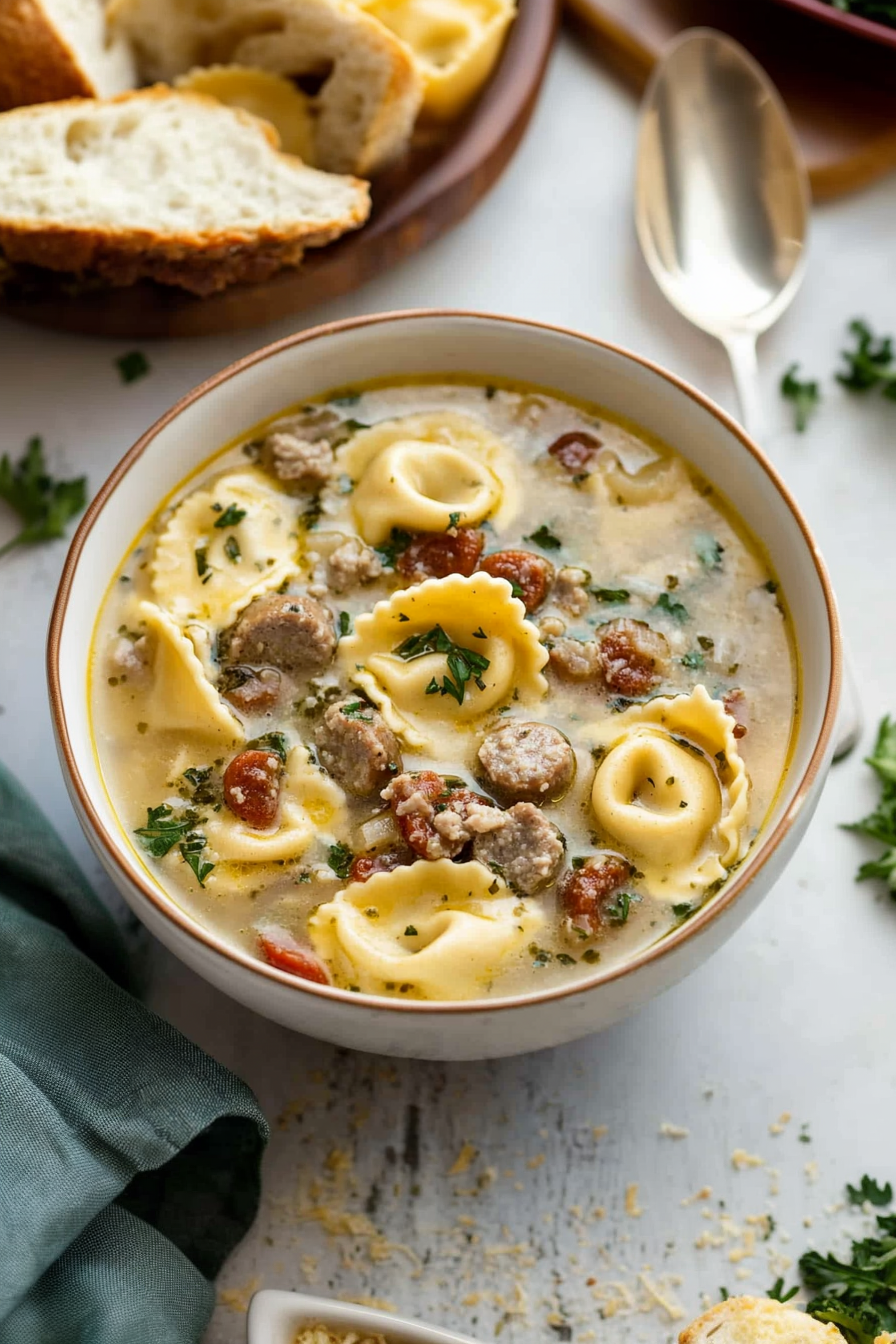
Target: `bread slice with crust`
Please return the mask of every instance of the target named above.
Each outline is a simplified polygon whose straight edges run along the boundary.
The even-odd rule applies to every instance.
[[[158,87],[105,101],[75,100],[19,109],[0,115],[0,251],[11,262],[88,275],[113,285],[128,285],[144,277],[206,295],[236,281],[264,280],[284,266],[298,265],[305,247],[320,246],[363,223],[369,212],[368,185],[354,178],[323,173],[278,150],[277,133],[265,121],[201,95]]]
[[[844,1344],[844,1338],[836,1326],[818,1321],[803,1312],[772,1299],[738,1296],[717,1304],[679,1334],[679,1344]]]
[[[108,97],[136,86],[136,70],[128,42],[122,37],[109,41],[102,0],[0,0],[0,112],[18,106],[76,97]]]
[[[402,154],[409,141],[422,98],[422,80],[410,49],[378,21],[346,0],[111,0],[107,10],[111,30],[130,39],[143,78],[171,81],[194,67],[215,64],[255,67],[314,84],[312,111],[315,121],[315,163],[326,170],[371,175]]]

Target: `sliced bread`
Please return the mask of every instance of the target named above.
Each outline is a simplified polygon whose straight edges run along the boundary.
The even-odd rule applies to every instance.
[[[283,266],[298,265],[305,247],[320,246],[363,223],[369,212],[368,187],[357,179],[322,173],[279,151],[276,133],[267,123],[201,95],[158,87],[104,101],[74,100],[21,109],[0,115],[0,250],[10,262],[94,276],[112,285],[130,284],[144,277],[206,295],[235,281],[265,279]]]
[[[731,1298],[716,1305],[679,1334],[679,1344],[844,1344],[843,1336],[835,1326],[820,1322],[798,1310],[771,1299],[742,1296]]]
[[[108,97],[134,87],[138,79],[127,39],[108,37],[102,0],[0,0],[0,111],[20,106],[74,97]]]
[[[195,66],[217,64],[255,67],[311,83],[314,91],[312,109],[315,120],[315,163],[326,170],[371,175],[399,156],[408,145],[422,97],[422,81],[409,48],[378,21],[347,0],[111,0],[107,11],[111,29],[131,41],[143,79],[172,81]]]

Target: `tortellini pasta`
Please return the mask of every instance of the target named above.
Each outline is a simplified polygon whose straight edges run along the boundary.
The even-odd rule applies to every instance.
[[[437,118],[447,120],[457,116],[486,80],[499,55],[506,30],[515,13],[514,0],[355,0],[410,45],[424,80],[424,111]]]
[[[548,689],[541,670],[549,657],[534,625],[526,618],[523,603],[513,597],[509,582],[480,572],[471,577],[456,575],[430,580],[396,593],[356,619],[354,634],[340,641],[338,655],[346,676],[360,686],[380,709],[390,727],[411,747],[457,756],[457,730],[475,727],[483,715],[514,697],[523,705],[541,699]]]
[[[681,497],[691,487],[687,472],[682,459],[653,454],[647,461],[623,461],[622,456],[612,449],[601,451],[598,460],[598,469],[589,479],[608,501],[630,506],[649,505]]]
[[[152,656],[152,682],[146,696],[145,709],[149,729],[156,731],[171,731],[234,744],[244,738],[240,723],[227,707],[209,681],[191,642],[182,632],[168,614],[151,602],[141,601],[136,608],[138,619],[146,628]]]
[[[177,506],[158,540],[151,566],[151,585],[155,599],[179,625],[204,620],[220,626],[228,623],[257,595],[275,589],[294,572],[297,543],[294,507],[284,494],[268,488],[259,473],[247,470],[222,477],[210,486],[193,491]]]
[[[599,724],[590,735],[599,757],[590,799],[601,836],[636,863],[661,898],[672,900],[721,880],[746,851],[749,783],[733,732],[735,724],[720,702],[712,699],[701,684],[689,695],[656,698]]]
[[[350,503],[356,527],[365,541],[376,546],[388,539],[393,528],[415,531],[444,531],[453,526],[474,526],[491,517],[502,527],[517,513],[519,501],[512,450],[474,418],[448,411],[404,416],[359,431],[339,454],[339,467],[355,484]]]
[[[474,998],[485,991],[491,978],[540,931],[545,919],[542,909],[524,905],[499,878],[478,862],[455,863],[445,858],[434,862],[422,861],[375,875],[366,882],[350,884],[331,901],[319,907],[308,922],[314,947],[335,973],[338,981],[370,994],[401,993],[405,996],[448,1001]]]
[[[311,763],[306,748],[298,746],[289,751],[282,786],[279,816],[276,828],[268,832],[250,828],[226,808],[209,814],[203,828],[208,844],[204,856],[217,864],[277,864],[297,858],[305,851],[316,834],[333,830],[344,821],[344,794],[337,784]],[[226,887],[228,879],[217,869],[208,882],[210,889],[219,883]]]

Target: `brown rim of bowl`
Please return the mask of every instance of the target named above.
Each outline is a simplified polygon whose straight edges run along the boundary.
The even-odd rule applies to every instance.
[[[63,570],[48,631],[47,668],[49,695],[57,740],[83,813],[100,844],[128,882],[137,887],[150,904],[185,933],[237,965],[294,991],[383,1011],[417,1014],[450,1014],[516,1009],[584,993],[633,973],[667,955],[710,925],[738,899],[748,884],[767,863],[793,825],[820,770],[834,729],[841,682],[841,657],[838,614],[829,577],[812,533],[787,487],[756,444],[728,414],[690,384],[651,361],[617,345],[559,325],[499,314],[441,308],[400,310],[327,323],[284,338],[234,362],[184,396],[145,432],[119,462],[89,505],[73,539]],[[754,861],[715,898],[673,932],[621,966],[563,986],[531,994],[456,1002],[403,1001],[353,992],[300,980],[232,947],[196,922],[141,876],[126,869],[116,844],[99,818],[80,775],[69,736],[60,683],[59,658],[61,636],[78,561],[94,523],[126,473],[163,429],[188,407],[225,382],[285,349],[366,326],[418,320],[440,319],[495,322],[520,326],[573,338],[622,356],[670,383],[720,422],[754,458],[785,502],[806,542],[824,595],[830,634],[831,675],[822,725],[809,762],[785,814],[761,844]]]

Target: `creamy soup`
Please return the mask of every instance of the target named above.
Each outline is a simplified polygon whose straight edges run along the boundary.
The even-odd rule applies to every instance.
[[[446,378],[351,388],[286,411],[214,457],[155,515],[114,578],[98,622],[93,653],[92,714],[102,772],[121,825],[152,874],[178,904],[230,943],[301,978],[377,995],[443,1000],[537,991],[623,962],[669,933],[716,894],[749,852],[786,774],[797,709],[797,668],[784,599],[761,548],[720,493],[668,447],[603,411],[530,388]]]

